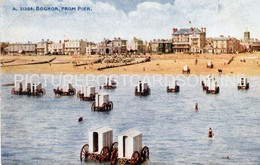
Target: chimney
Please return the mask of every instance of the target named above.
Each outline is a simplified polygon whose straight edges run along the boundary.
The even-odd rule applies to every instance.
[[[206,27],[204,27],[204,31],[206,34]]]
[[[193,30],[192,26],[190,29],[191,33]]]
[[[201,27],[201,32],[203,32],[203,27]]]
[[[61,40],[59,40],[60,45],[61,44]]]
[[[42,43],[44,40],[45,39],[42,39]]]

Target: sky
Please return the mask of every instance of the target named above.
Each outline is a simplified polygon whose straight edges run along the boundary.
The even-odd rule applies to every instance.
[[[109,38],[120,37],[124,39],[131,39],[135,37],[148,41],[154,39],[171,39],[172,28],[207,27],[207,37],[216,37],[220,35],[235,37],[241,39],[246,28],[251,32],[251,37],[260,39],[260,0],[148,0],[55,0],[2,0],[1,7],[1,41],[8,42],[37,42],[43,39],[49,39],[56,42],[66,39],[83,39],[95,42],[99,42],[105,38]],[[43,7],[76,7],[80,6],[90,7],[92,11],[14,11],[13,8],[26,7],[31,7],[35,8],[36,6]]]

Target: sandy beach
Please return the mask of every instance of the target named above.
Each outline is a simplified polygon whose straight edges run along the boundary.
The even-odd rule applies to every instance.
[[[155,55],[151,55],[151,62],[144,63],[121,67],[116,68],[112,68],[100,71],[96,70],[100,67],[103,67],[107,65],[106,63],[80,66],[74,66],[75,62],[86,62],[90,63],[100,58],[99,56],[52,56],[1,56],[1,63],[5,62],[4,63],[5,67],[1,67],[1,73],[19,73],[34,74],[32,73],[41,74],[61,74],[59,73],[68,74],[142,74],[162,74],[160,75],[170,74],[175,75],[182,74],[182,70],[184,65],[188,65],[191,71],[190,74],[200,75],[204,75],[211,74],[218,75],[218,69],[222,69],[224,75],[237,75],[244,74],[247,76],[260,76],[260,53],[244,53],[242,54],[220,54],[222,55],[204,54],[191,55],[185,54],[171,54]],[[6,67],[6,65],[25,64],[23,63],[36,62],[47,61],[55,57],[57,58],[53,62],[44,64],[25,65],[17,66],[12,66]],[[211,69],[206,67],[208,61],[212,61],[214,68]],[[228,65],[228,61],[234,56],[234,60]],[[198,59],[198,63],[195,66],[195,60]],[[8,61],[15,60],[16,61],[8,63]],[[117,64],[110,64],[108,65],[119,65]],[[137,62],[139,59],[136,59]]]

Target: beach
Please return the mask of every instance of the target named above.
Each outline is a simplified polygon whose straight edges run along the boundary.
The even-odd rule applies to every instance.
[[[35,74],[96,74],[94,75],[103,74],[137,74],[142,75],[146,74],[151,75],[158,74],[163,75],[170,74],[175,75],[182,74],[183,65],[188,65],[190,69],[190,74],[201,75],[205,75],[210,74],[217,75],[219,74],[218,70],[222,69],[222,74],[231,76],[243,74],[250,77],[253,76],[260,76],[260,53],[243,53],[239,54],[199,54],[195,55],[181,54],[145,55],[147,56],[151,56],[151,61],[149,62],[114,68],[110,68],[99,72],[98,68],[107,66],[107,63],[90,64],[101,57],[96,55],[88,56],[90,55],[78,56],[65,56],[67,55],[58,56],[1,56],[1,63],[4,63],[4,67],[1,67],[1,73],[12,73]],[[13,66],[7,66],[12,65],[46,61],[53,59],[54,58],[56,59],[50,63]],[[207,64],[210,60],[213,64],[213,68],[206,68]],[[75,66],[76,61],[78,63],[89,63],[89,65]],[[109,65],[118,65],[123,63],[109,63]],[[229,60],[235,57],[230,64],[228,64]],[[144,58],[136,58],[135,61],[140,60]],[[196,58],[198,62],[195,66],[195,63]],[[16,60],[13,62],[8,63],[8,61]]]

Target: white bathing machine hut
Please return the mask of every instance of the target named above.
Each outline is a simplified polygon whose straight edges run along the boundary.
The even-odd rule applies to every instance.
[[[203,78],[203,79],[201,83],[204,91],[205,90],[207,90],[205,89],[209,86],[210,82],[211,79],[215,80],[215,77],[212,75],[208,75],[204,77]]]
[[[62,89],[59,89],[59,86],[57,89],[53,89],[53,90],[55,94],[55,95],[70,96],[75,95],[76,93],[76,89],[74,88],[73,87],[71,83],[65,83],[64,82],[63,87]]]
[[[206,89],[206,93],[216,94],[219,93],[219,86],[217,84],[217,80],[216,82],[215,78],[211,78],[207,80]]]
[[[118,160],[119,164],[123,162],[127,162],[131,164],[137,164],[149,158],[149,149],[147,146],[143,147],[142,144],[142,133],[137,130],[136,130],[132,129],[134,130],[129,130],[125,132],[118,136]]]
[[[105,126],[89,131],[88,136],[89,134],[89,144],[85,144],[82,148],[80,154],[80,160],[82,161],[93,160],[97,160],[100,162],[109,161],[110,159],[110,155],[114,147],[113,145],[117,142],[113,143],[113,130],[107,126]]]
[[[186,65],[183,67],[183,71],[181,72],[186,73],[190,73],[190,69],[188,65]]]
[[[207,64],[207,68],[213,68],[214,66],[212,62],[210,61],[208,61]]]
[[[150,91],[151,92],[147,82],[142,82],[140,80],[138,84],[135,88],[135,95],[138,96],[143,96],[150,95]]]
[[[108,147],[109,151],[113,143],[113,130],[110,128],[106,126],[104,126],[93,130],[89,132],[89,152],[92,153],[97,153],[99,154],[104,147]]]
[[[247,89],[245,90],[249,89],[249,84],[246,77],[240,77],[238,84],[238,90],[241,89]]]
[[[118,86],[116,86],[117,84],[115,80],[113,79],[115,78],[108,78],[107,77],[106,82],[103,87],[105,88],[103,89],[114,89]]]
[[[42,88],[42,84],[40,83],[28,83],[28,88],[30,89],[29,92],[30,95],[43,95],[47,92],[44,91],[46,90]]]
[[[78,91],[77,96],[79,98],[81,99],[79,100],[86,101],[91,101],[95,100],[95,93],[96,95],[95,90],[95,86],[87,85],[89,86],[82,86],[80,91]]]
[[[26,92],[27,90],[27,85],[25,81],[17,81],[13,84],[15,84],[14,87],[14,92]]]
[[[25,95],[35,95],[40,96],[45,94],[46,92],[44,88],[42,88],[42,84],[40,83],[36,83],[21,81],[17,81],[19,82],[15,82],[15,86],[12,90],[11,92],[12,94]]]
[[[169,82],[169,85],[167,87],[167,92],[179,92],[180,88],[178,84],[177,85],[177,80],[176,80],[172,82]]]
[[[104,111],[113,109],[113,102],[109,100],[109,94],[107,93],[99,93],[101,94],[96,94],[95,96],[95,100],[92,104],[91,109],[93,111]]]

